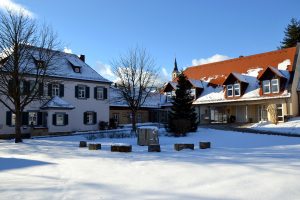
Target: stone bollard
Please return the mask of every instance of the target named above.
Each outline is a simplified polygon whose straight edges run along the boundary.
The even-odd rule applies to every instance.
[[[209,142],[199,142],[199,147],[200,149],[204,149],[211,148],[211,143]]]
[[[178,151],[185,149],[189,149],[194,150],[194,144],[174,144],[174,148],[177,152]]]
[[[85,141],[80,141],[79,146],[80,147],[87,147],[87,142]]]
[[[132,146],[130,145],[111,145],[111,152],[132,152]]]
[[[89,144],[88,147],[89,150],[96,150],[101,149],[101,144]]]
[[[155,145],[157,144],[153,145],[149,145],[148,148],[148,152],[161,152],[160,145]]]

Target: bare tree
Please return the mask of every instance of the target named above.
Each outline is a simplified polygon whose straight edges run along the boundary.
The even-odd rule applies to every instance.
[[[15,116],[15,142],[22,142],[21,135],[21,116],[25,107],[33,101],[41,99],[44,83],[52,68],[56,52],[51,50],[57,47],[58,43],[55,35],[49,27],[45,26],[39,26],[35,20],[27,16],[21,11],[18,13],[14,13],[8,10],[5,12],[1,12],[0,15],[0,93],[0,102],[12,112]]]
[[[147,52],[144,48],[135,47],[137,48],[131,49],[125,55],[121,55],[118,59],[112,62],[113,71],[118,80],[117,85],[118,89],[116,90],[122,98],[127,104],[131,111],[132,127],[132,131],[136,132],[136,113],[145,102],[147,98],[151,95],[151,89],[154,87],[157,76],[157,71],[155,67],[154,60]]]

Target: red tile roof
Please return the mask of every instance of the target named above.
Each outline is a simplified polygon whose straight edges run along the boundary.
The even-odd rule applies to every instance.
[[[258,76],[260,76],[266,68],[271,66],[277,68],[278,64],[288,59],[289,59],[291,63],[288,67],[287,71],[292,71],[292,67],[294,63],[294,60],[296,52],[296,47],[291,47],[293,48],[288,48],[269,52],[248,56],[227,60],[219,62],[212,63],[196,66],[189,67],[183,72],[187,77],[191,79],[202,80],[207,80],[210,78],[214,77],[210,82],[214,84],[222,84],[228,75],[232,72],[243,73],[247,73],[248,70],[258,68],[264,68],[260,72]]]

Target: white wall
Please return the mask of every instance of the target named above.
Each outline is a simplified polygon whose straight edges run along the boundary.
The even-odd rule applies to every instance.
[[[109,121],[109,100],[96,100],[94,97],[94,87],[99,86],[106,87],[108,92],[107,96],[109,99],[109,84],[96,82],[75,80],[67,79],[62,80],[55,80],[64,85],[64,97],[61,98],[71,104],[76,108],[72,110],[41,110],[40,107],[46,102],[33,102],[26,107],[24,111],[30,110],[48,112],[47,123],[49,132],[66,132],[82,130],[98,130],[98,121]],[[14,127],[8,127],[6,124],[6,112],[9,109],[5,108],[0,102],[0,134],[9,134],[14,133]],[[52,114],[56,113],[59,112],[64,112],[69,115],[69,124],[66,126],[56,126],[52,125]],[[90,87],[90,98],[86,99],[79,99],[75,97],[75,86],[79,84],[84,85]],[[85,125],[83,122],[83,113],[87,111],[92,111],[97,113],[97,124],[93,125]],[[31,129],[25,127],[21,129],[25,133]],[[48,94],[47,86],[45,86],[44,95],[47,96]]]

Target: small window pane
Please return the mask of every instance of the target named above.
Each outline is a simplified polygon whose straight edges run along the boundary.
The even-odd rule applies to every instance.
[[[104,97],[103,92],[103,88],[99,87],[97,88],[97,92],[96,96],[97,94],[96,98],[99,99],[103,99],[103,95]]]
[[[78,86],[78,97],[81,98],[85,98],[85,94],[86,96],[85,91],[85,86]]]
[[[233,86],[231,85],[227,85],[227,96],[229,97],[233,96]]]
[[[278,93],[279,91],[279,83],[278,79],[272,79],[271,81],[272,93]]]
[[[12,112],[11,119],[11,125],[14,126],[16,121],[16,115],[13,113]]]
[[[267,80],[263,81],[263,93],[266,94],[270,93],[270,80]]]
[[[52,96],[59,96],[59,84],[52,84]]]
[[[56,114],[56,125],[64,125],[64,114],[60,113],[58,114]]]
[[[37,113],[35,112],[29,112],[28,124],[31,125],[37,125]]]
[[[240,96],[240,84],[234,84],[234,95],[236,96]]]

